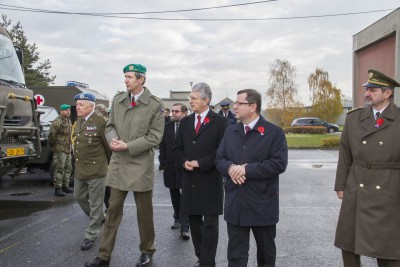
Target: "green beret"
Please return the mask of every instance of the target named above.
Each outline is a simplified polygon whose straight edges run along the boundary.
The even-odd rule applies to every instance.
[[[388,87],[393,89],[396,87],[400,87],[400,85],[397,81],[378,71],[373,69],[369,69],[368,72],[368,79],[367,83],[363,84],[363,87],[369,88],[373,88]]]
[[[129,72],[136,72],[145,74],[147,69],[146,68],[146,67],[140,64],[130,64],[126,66],[123,69],[123,71],[124,73]]]
[[[72,109],[71,108],[71,106],[67,104],[63,104],[60,106],[60,110]]]

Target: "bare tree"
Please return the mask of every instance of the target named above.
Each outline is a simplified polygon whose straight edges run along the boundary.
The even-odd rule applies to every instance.
[[[309,88],[311,93],[310,99],[312,102],[312,111],[313,115],[325,120],[334,122],[338,119],[343,110],[341,90],[332,84],[329,80],[329,76],[328,72],[320,68],[316,68],[315,72],[311,73],[308,79]]]
[[[266,96],[268,105],[268,113],[270,120],[282,126],[289,126],[293,119],[301,115],[303,104],[298,100],[297,89],[295,84],[296,68],[287,60],[276,59],[270,66],[270,74],[269,81],[270,85],[266,92]]]

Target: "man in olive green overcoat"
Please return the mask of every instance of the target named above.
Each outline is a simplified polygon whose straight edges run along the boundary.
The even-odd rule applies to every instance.
[[[94,111],[96,97],[90,93],[82,93],[75,96],[77,114],[79,118],[76,123],[76,126],[73,134],[75,141],[74,147],[75,163],[75,197],[78,203],[84,212],[89,218],[89,224],[85,232],[85,237],[81,247],[82,250],[90,249],[99,235],[103,219],[104,219],[103,206],[105,187],[105,180],[107,173],[107,167],[111,156],[111,152],[105,137],[105,131],[106,119]]]
[[[361,267],[360,255],[377,258],[378,267],[400,267],[400,144],[399,140],[400,126],[400,110],[393,102],[394,88],[400,86],[398,82],[378,71],[370,69],[368,82],[362,86],[366,88],[365,95],[366,107],[353,110],[348,113],[341,137],[338,163],[336,177],[335,190],[342,203],[337,226],[335,241],[335,246],[342,249],[343,262],[345,267]]]
[[[127,91],[117,94],[113,100],[110,116],[106,128],[106,136],[109,140],[112,153],[106,181],[106,185],[111,187],[110,204],[107,214],[103,236],[100,246],[98,255],[93,262],[84,264],[89,267],[108,266],[114,246],[118,228],[122,218],[124,201],[129,191],[133,191],[136,205],[140,242],[141,255],[136,266],[148,266],[152,260],[152,256],[155,251],[154,244],[155,237],[153,215],[152,194],[154,179],[154,148],[161,142],[164,129],[164,112],[163,104],[160,99],[152,95],[150,91],[144,85],[146,78],[146,68],[139,64],[129,64],[123,69]]]

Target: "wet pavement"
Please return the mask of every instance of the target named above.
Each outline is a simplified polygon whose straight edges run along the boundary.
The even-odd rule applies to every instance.
[[[33,174],[26,174],[13,179],[7,176],[0,179],[0,267],[21,266],[83,266],[85,261],[91,261],[96,256],[98,248],[98,240],[91,250],[81,252],[80,247],[88,220],[79,207],[71,194],[64,198],[54,196],[54,190],[49,184],[49,173],[40,172]],[[333,189],[338,150],[290,150],[288,170],[280,177],[280,221],[277,226],[277,266],[300,267],[341,266],[340,250],[332,246],[340,203]],[[192,266],[196,261],[191,241],[183,241],[179,236],[179,230],[171,230],[173,211],[168,190],[164,186],[161,172],[156,169],[153,203],[156,233],[156,251],[153,261],[152,267],[181,267]],[[125,202],[124,213],[110,266],[134,266],[140,254],[138,247],[139,242],[133,194],[129,194]],[[226,224],[221,215],[219,241],[216,261],[218,267],[227,266],[226,253],[227,243]],[[251,238],[249,262],[248,266],[256,266],[256,252],[254,239]],[[373,260],[363,256],[364,267],[376,266]]]

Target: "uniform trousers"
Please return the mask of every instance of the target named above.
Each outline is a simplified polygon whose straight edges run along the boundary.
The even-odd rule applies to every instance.
[[[74,183],[74,192],[75,198],[80,206],[84,212],[89,218],[89,224],[85,231],[85,239],[94,240],[98,237],[101,229],[101,225],[104,218],[103,207],[104,192],[105,182],[105,177],[100,178],[96,179],[80,179],[76,176]]]
[[[54,187],[57,188],[65,187],[69,187],[69,181],[72,169],[71,157],[71,153],[59,152],[55,152],[53,155],[54,178]]]
[[[114,247],[118,229],[123,215],[124,202],[127,195],[128,191],[122,191],[115,188],[111,188],[109,203],[110,205],[107,213],[104,230],[99,250],[98,257],[109,262]],[[136,206],[137,217],[140,240],[140,244],[139,247],[142,253],[153,254],[155,251],[154,244],[155,236],[153,216],[152,191],[145,192],[133,192]]]
[[[180,189],[174,189],[170,188],[170,193],[172,205],[174,210],[174,214],[173,216],[175,220],[175,221],[179,221],[180,225],[180,229],[182,233],[184,231],[188,232],[189,230],[189,225],[188,216],[183,214],[181,211],[181,193]]]
[[[227,228],[229,240],[228,243],[228,267],[246,267],[248,262],[249,241],[250,235],[250,229],[252,230],[257,246],[257,259],[258,267],[274,267],[276,260],[276,247],[275,243],[276,231],[276,225],[266,226],[237,226],[227,222]]]
[[[348,251],[342,250],[343,264],[344,267],[362,267],[360,259],[360,255],[358,255]],[[400,261],[398,260],[393,260],[379,259],[378,257],[377,261],[378,267],[400,267]]]
[[[195,254],[198,258],[201,266],[215,267],[215,259],[218,242],[219,228],[219,219],[218,215],[189,215],[189,223],[191,230],[192,241],[194,246]]]

